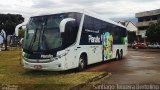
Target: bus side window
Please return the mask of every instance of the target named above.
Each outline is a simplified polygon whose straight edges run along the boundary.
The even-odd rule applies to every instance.
[[[94,21],[93,20],[94,18],[86,15],[84,21],[83,27],[84,31],[85,29],[94,30]]]

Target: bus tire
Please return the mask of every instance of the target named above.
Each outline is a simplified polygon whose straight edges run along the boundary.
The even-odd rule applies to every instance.
[[[123,50],[121,48],[120,55],[120,59],[123,59]]]
[[[87,59],[86,55],[82,54],[79,59],[79,65],[78,70],[81,71],[85,69],[87,65]]]
[[[116,60],[120,60],[120,57],[119,50],[117,50],[116,55]]]

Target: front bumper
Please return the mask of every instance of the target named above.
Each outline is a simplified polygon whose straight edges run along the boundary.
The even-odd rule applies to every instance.
[[[62,58],[51,62],[45,63],[35,63],[27,62],[26,60],[22,59],[23,64],[24,68],[34,70],[38,70],[51,71],[61,71],[66,70],[65,66],[64,65],[65,58]]]

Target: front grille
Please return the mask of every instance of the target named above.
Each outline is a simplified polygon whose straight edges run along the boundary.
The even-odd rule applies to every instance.
[[[53,61],[54,60],[48,59],[30,59],[24,58],[25,61],[32,63],[48,63]]]

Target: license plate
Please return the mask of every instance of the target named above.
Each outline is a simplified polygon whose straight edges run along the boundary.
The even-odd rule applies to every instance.
[[[34,69],[41,70],[42,68],[42,66],[40,65],[34,65]]]

